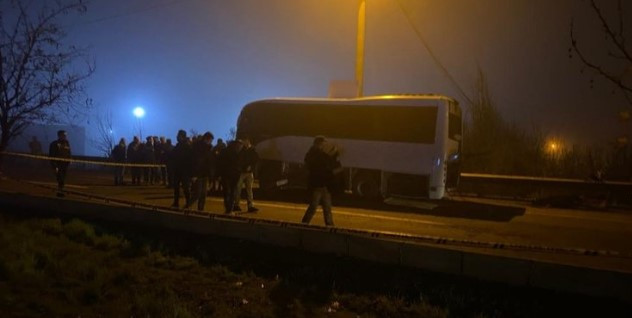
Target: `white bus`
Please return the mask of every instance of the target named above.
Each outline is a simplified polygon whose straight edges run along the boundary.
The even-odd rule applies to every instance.
[[[337,149],[343,170],[342,177],[344,189],[365,197],[384,197],[393,195],[439,199],[445,196],[447,188],[454,187],[458,182],[462,132],[461,110],[454,99],[445,96],[429,94],[425,95],[391,95],[344,99],[306,98],[280,98],[260,100],[247,104],[242,110],[237,123],[237,138],[248,138],[256,148],[261,160],[259,165],[258,176],[261,188],[270,189],[279,186],[305,186],[306,172],[303,167],[304,156],[312,144],[314,136],[322,135]]]

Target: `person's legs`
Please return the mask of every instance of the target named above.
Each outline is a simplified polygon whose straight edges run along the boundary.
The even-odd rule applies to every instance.
[[[183,176],[182,179],[182,185],[185,198],[186,205],[189,206],[191,205],[191,177],[189,176]]]
[[[302,223],[307,224],[309,224],[320,202],[322,194],[322,188],[316,188],[312,189],[312,198],[311,202],[306,211],[302,219]]]
[[[64,187],[65,183],[66,176],[68,165],[69,164],[62,163],[59,165],[58,174],[58,186],[60,191],[62,191]]]
[[[249,212],[255,212],[256,210],[254,203],[253,191],[252,189],[254,180],[254,176],[252,172],[248,172],[250,173],[246,173],[243,181],[245,186],[247,197],[247,204]]]
[[[244,182],[245,177],[245,173],[241,173],[238,178],[237,182],[235,186],[234,194],[235,198],[234,204],[235,208],[234,210],[240,210],[239,205],[240,200],[241,198],[241,194]]]
[[[326,188],[324,188],[324,190],[322,198],[322,203],[323,213],[325,224],[329,226],[333,226],[334,225],[332,213],[331,208],[332,210],[332,201],[331,192]]]
[[[164,167],[160,167],[161,175],[162,186],[163,185],[167,185],[167,172],[166,167],[162,166]]]
[[[207,194],[207,190],[208,178],[204,177],[202,178],[198,178],[197,183],[197,192],[198,208],[199,212],[204,210],[205,202]]]
[[[234,197],[233,193],[235,189],[235,187],[230,185],[233,183],[228,179],[230,178],[222,177],[221,182],[222,180],[222,186],[223,190],[224,198],[225,213],[230,213],[233,211],[234,203]]]
[[[173,185],[174,200],[172,206],[174,207],[179,207],[180,185],[182,177],[180,174],[174,174]]]

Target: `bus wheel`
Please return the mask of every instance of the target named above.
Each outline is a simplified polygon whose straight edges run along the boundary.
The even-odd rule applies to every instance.
[[[353,193],[358,196],[365,198],[369,198],[374,199],[380,197],[380,189],[376,177],[370,174],[363,174],[365,173],[357,175],[354,179],[353,186]]]

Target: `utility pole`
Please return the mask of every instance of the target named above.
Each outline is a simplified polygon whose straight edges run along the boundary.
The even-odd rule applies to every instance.
[[[358,15],[357,41],[356,56],[356,75],[357,93],[357,97],[363,97],[364,68],[364,57],[365,39],[366,17],[366,0],[359,0]]]

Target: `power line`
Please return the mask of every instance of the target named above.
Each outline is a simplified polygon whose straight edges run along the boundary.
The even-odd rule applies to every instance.
[[[396,0],[399,6],[406,18],[409,23],[415,32],[418,38],[422,43],[426,49],[437,66],[441,69],[444,74],[448,79],[457,89],[464,99],[465,99],[471,104],[473,104],[472,100],[468,96],[447,69],[441,62],[435,54],[426,40],[425,40],[420,31],[413,22],[409,13],[403,5],[401,0]]]

